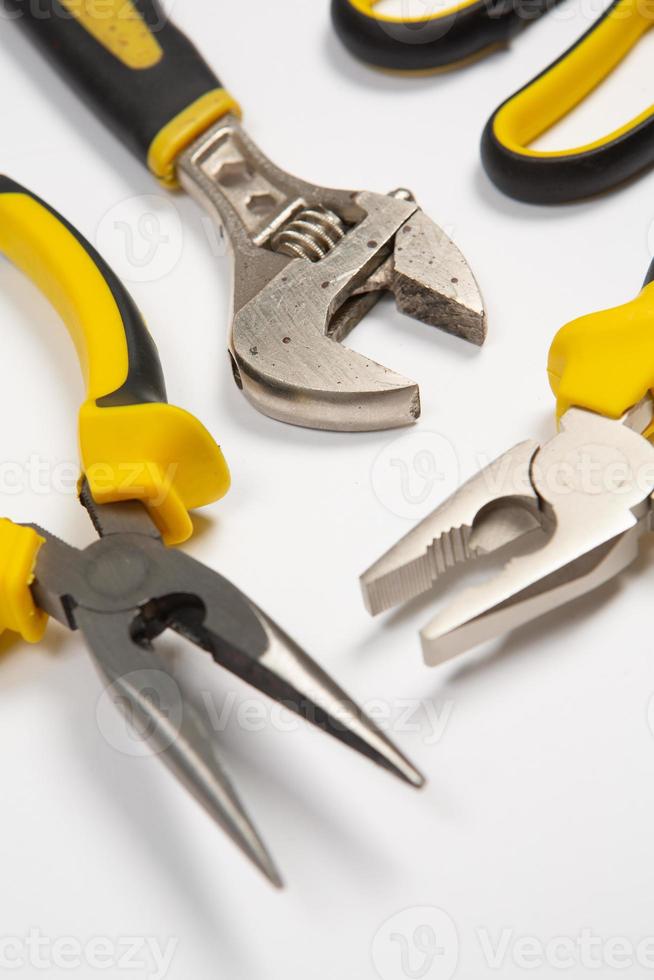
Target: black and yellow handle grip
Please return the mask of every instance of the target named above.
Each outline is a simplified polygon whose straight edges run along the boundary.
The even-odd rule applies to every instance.
[[[552,204],[581,199],[603,192],[633,177],[654,163],[654,105],[615,130],[590,143],[559,151],[544,151],[531,148],[531,144],[587,97],[609,74],[654,23],[654,5],[648,0],[615,0],[612,4],[584,35],[555,62],[500,106],[487,123],[482,139],[482,162],[489,177],[503,192],[516,199],[532,203]]]
[[[347,49],[359,59],[375,67],[403,73],[430,73],[464,64],[497,47],[504,46],[525,26],[549,10],[559,0],[466,0],[427,16],[403,17],[382,13],[375,8],[379,0],[331,0],[332,21],[339,37]]]
[[[167,544],[184,541],[193,531],[188,511],[222,497],[229,487],[229,473],[221,451],[202,424],[190,414],[167,403],[163,377],[156,347],[130,295],[94,248],[69,223],[43,201],[7,177],[0,177],[0,251],[31,278],[63,318],[75,343],[82,366],[88,394],[79,414],[79,439],[82,470],[97,503],[139,499],[148,507]]]
[[[118,135],[148,166],[158,179],[169,185],[175,185],[175,161],[181,151],[204,131],[228,112],[239,112],[238,107],[190,40],[168,20],[156,0],[3,0],[6,6],[58,70]]]

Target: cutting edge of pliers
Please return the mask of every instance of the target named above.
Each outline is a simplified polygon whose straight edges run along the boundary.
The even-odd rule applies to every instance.
[[[489,177],[500,190],[518,200],[536,204],[557,204],[594,196],[626,182],[654,164],[654,106],[649,107],[612,131],[582,145],[558,150],[537,149],[531,144],[565,116],[603,82],[654,23],[650,7],[635,0],[614,0],[585,33],[559,57],[495,110],[485,126],[481,146],[482,162]]]
[[[651,325],[654,314],[654,285],[649,280],[637,298],[620,307],[579,318],[563,327],[555,337],[549,353],[548,374],[556,398],[560,432],[543,445],[531,440],[520,443],[475,475],[360,576],[364,600],[370,613],[377,614],[438,586],[441,593],[455,587],[457,574],[483,566],[485,556],[493,556],[503,566],[480,584],[455,591],[420,634],[426,663],[435,665],[537,617],[603,584],[636,558],[639,537],[650,529],[654,486],[654,447],[649,439],[654,431],[653,375],[654,347]]]
[[[79,630],[114,702],[137,724],[146,741],[257,867],[277,886],[282,881],[268,852],[242,806],[215,753],[213,733],[155,648],[158,636],[170,629],[207,653],[219,665],[414,786],[421,786],[423,777],[360,708],[269,616],[224,577],[171,545],[186,539],[193,530],[189,510],[219,498],[229,487],[229,474],[222,453],[208,431],[190,414],[168,404],[157,350],[130,296],[94,248],[51,207],[11,179],[0,177],[0,248],[49,298],[75,338],[88,389],[79,420],[82,472],[79,495],[100,538],[82,550],[68,545],[41,527],[0,520],[0,629],[14,630],[32,643],[41,640],[49,615],[70,630]]]

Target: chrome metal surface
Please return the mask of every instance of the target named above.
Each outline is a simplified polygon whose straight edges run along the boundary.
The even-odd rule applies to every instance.
[[[318,261],[334,248],[345,235],[346,227],[338,215],[326,208],[313,207],[305,209],[296,214],[291,220],[273,235],[270,241],[272,249],[291,257],[305,258],[310,261]]]
[[[412,423],[421,414],[417,384],[342,346],[341,342],[386,290],[392,292],[401,311],[480,345],[485,337],[485,315],[478,287],[460,251],[420,209],[407,190],[386,195],[321,188],[291,176],[272,164],[255,146],[234,117],[225,117],[178,158],[178,176],[183,187],[206,209],[230,240],[234,258],[234,296],[229,347],[236,381],[250,401],[265,414],[290,423],[317,428],[355,431],[391,428]]]
[[[479,473],[386,553],[360,579],[368,611],[375,614],[429,589],[447,569],[505,549],[515,551],[501,570],[480,585],[460,591],[420,633],[426,663],[437,664],[477,644],[507,631],[601,585],[631,562],[637,553],[639,536],[650,529],[654,486],[654,447],[639,432],[652,420],[652,403],[649,397],[617,421],[575,407],[563,415],[560,433],[540,448],[536,442],[521,443]],[[516,557],[515,547],[529,535],[533,549]]]

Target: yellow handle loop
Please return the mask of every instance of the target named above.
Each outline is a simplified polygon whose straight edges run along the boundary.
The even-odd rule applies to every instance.
[[[615,130],[589,143],[568,149],[548,151],[532,149],[529,145],[564,117],[590,94],[612,71],[654,23],[654,2],[650,0],[619,0],[569,52],[505,103],[496,113],[493,123],[493,131],[496,138],[505,148],[520,155],[546,159],[574,155],[598,149],[636,128],[654,113],[652,106]]]

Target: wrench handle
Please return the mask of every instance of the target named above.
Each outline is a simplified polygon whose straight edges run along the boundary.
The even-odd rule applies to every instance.
[[[228,112],[239,113],[238,107],[192,43],[167,17],[156,0],[5,0],[6,7],[60,73],[120,138],[165,185],[176,185],[175,160],[190,143]]]

